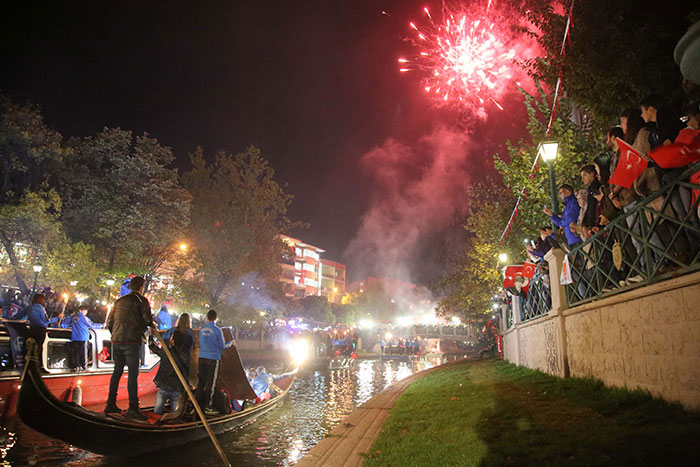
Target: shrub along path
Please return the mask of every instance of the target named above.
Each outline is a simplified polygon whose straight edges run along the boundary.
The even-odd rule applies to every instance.
[[[667,403],[643,392],[604,387],[601,382],[589,379],[560,379],[504,362],[491,360],[479,362],[459,362],[436,369],[411,384],[396,401],[375,442],[365,455],[364,466],[421,466],[586,465],[700,465],[700,414],[684,411],[680,406]]]

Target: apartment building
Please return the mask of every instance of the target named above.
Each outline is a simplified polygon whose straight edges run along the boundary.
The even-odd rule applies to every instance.
[[[302,298],[309,295],[326,296],[331,303],[340,303],[345,292],[345,283],[346,269],[345,265],[334,261],[323,259],[321,257],[325,250],[292,237],[281,235],[282,240],[289,245],[289,249],[282,258],[281,263],[282,273],[280,277],[286,296],[294,298]]]

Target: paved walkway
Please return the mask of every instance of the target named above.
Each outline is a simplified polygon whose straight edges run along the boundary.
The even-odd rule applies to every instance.
[[[343,467],[361,466],[364,460],[363,453],[367,453],[377,437],[384,422],[388,417],[397,399],[413,382],[439,366],[412,375],[393,384],[370,399],[358,408],[347,417],[323,439],[308,452],[296,465],[304,467],[312,466]]]

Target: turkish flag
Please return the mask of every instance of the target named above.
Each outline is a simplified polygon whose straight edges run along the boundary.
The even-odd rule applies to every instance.
[[[697,137],[688,144],[679,143],[657,147],[649,153],[650,157],[660,166],[666,169],[682,167],[693,163],[700,160],[700,137]]]
[[[609,178],[609,183],[627,188],[631,188],[633,183],[644,171],[648,165],[646,161],[642,159],[638,151],[619,137],[617,140],[620,151],[620,157],[613,175]]]
[[[523,266],[522,273],[523,277],[525,277],[531,279],[534,275],[536,267],[536,265],[532,263],[528,262],[525,262]]]
[[[515,280],[517,276],[522,276],[522,272],[523,266],[521,265],[513,265],[505,267],[503,271],[504,275],[504,288],[515,287]]]

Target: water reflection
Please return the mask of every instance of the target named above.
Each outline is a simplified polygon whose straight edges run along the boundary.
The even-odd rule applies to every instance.
[[[219,438],[223,448],[233,464],[254,465],[293,465],[358,406],[391,384],[416,372],[435,365],[429,362],[405,362],[370,360],[359,360],[353,370],[302,370],[296,380],[293,388],[277,408],[253,422]],[[6,431],[6,438],[0,444],[0,452],[7,465],[52,464],[115,466],[134,465],[129,461],[109,459],[79,450],[42,436],[25,427],[15,435]],[[155,465],[176,464],[219,465],[220,461],[207,439],[181,448],[140,458],[138,463]]]

